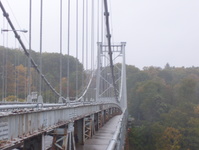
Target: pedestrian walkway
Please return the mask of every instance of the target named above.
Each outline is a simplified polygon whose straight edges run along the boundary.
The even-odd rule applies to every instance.
[[[103,127],[99,129],[92,138],[86,141],[84,145],[79,145],[75,148],[78,150],[106,150],[109,144],[109,143],[113,136],[116,130],[119,120],[121,116],[119,115],[117,116],[116,116],[110,119]]]

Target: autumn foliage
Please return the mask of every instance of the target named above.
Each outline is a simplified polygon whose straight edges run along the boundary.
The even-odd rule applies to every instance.
[[[129,134],[129,150],[199,150],[199,68],[197,67],[183,68],[185,67],[171,67],[168,63],[163,69],[158,67],[146,67],[141,70],[133,66],[127,66],[127,74],[128,104],[129,114],[135,119],[130,129]]]

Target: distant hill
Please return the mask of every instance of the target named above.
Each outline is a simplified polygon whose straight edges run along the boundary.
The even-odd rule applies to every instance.
[[[27,95],[28,71],[27,67],[28,65],[28,59],[24,54],[23,50],[17,49],[11,49],[0,46],[0,73],[1,77],[0,84],[0,95],[1,97],[5,97],[12,96],[11,100],[13,100],[13,95],[15,98],[16,94],[19,99],[25,99]],[[60,71],[60,54],[58,53],[46,53],[46,52],[42,54],[42,72],[51,84],[59,91]],[[62,73],[63,87],[63,96],[66,96],[67,68],[67,62],[69,58],[70,64],[69,62],[70,82],[71,82],[70,87],[70,95],[74,97],[75,91],[74,93],[75,88],[76,64],[78,64],[78,73],[80,77],[83,70],[83,65],[75,58],[71,56],[63,55],[62,56],[62,64],[63,69]],[[31,91],[38,91],[39,87],[39,77],[32,67],[31,68]],[[34,60],[39,67],[39,60],[40,54],[34,51],[31,51],[31,56]],[[51,92],[50,91],[43,83],[42,86],[42,91],[47,94]],[[81,87],[81,82],[82,84],[81,78],[79,77],[79,87]],[[5,93],[5,95],[2,94]],[[16,87],[17,84],[17,89]]]

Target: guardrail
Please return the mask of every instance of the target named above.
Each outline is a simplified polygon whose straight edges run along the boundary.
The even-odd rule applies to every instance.
[[[114,101],[114,99],[110,98],[104,99],[102,98],[97,101],[72,101],[64,103],[1,103],[0,106],[0,112],[5,112],[14,110],[25,109],[32,109],[36,108],[39,109],[51,107],[73,107],[85,105],[92,105],[97,104],[95,105],[104,104],[113,103],[113,104],[115,103],[119,108],[119,104]]]
[[[112,138],[107,148],[107,150],[123,150],[124,148],[125,141],[126,129],[127,123],[128,113],[127,109],[125,109],[122,115],[121,116],[121,117],[116,130],[115,133]]]

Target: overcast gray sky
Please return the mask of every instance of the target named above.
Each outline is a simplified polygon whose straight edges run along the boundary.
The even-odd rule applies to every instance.
[[[127,42],[126,51],[126,63],[140,68],[141,69],[145,66],[153,66],[164,67],[167,62],[172,66],[182,67],[183,66],[188,67],[195,66],[199,66],[199,0],[110,0],[111,6],[110,11],[111,15],[113,42]],[[27,28],[28,19],[23,19],[28,17],[28,0],[9,0],[10,5],[22,29],[23,28]],[[48,0],[49,5],[51,10],[58,7],[57,1]],[[51,22],[46,30],[51,30],[52,26],[56,26]],[[56,14],[47,16],[46,14],[45,18],[51,18],[56,17]],[[50,47],[54,49],[59,46],[59,44],[55,44]],[[39,11],[38,5],[38,10],[34,10],[34,14]],[[38,42],[34,49],[38,49]],[[2,33],[0,39],[1,40],[0,44],[2,44]],[[39,37],[34,37],[34,42]],[[0,26],[2,29],[3,23],[1,23]],[[1,14],[0,21],[3,20]],[[5,4],[6,0],[2,0]],[[37,26],[38,29],[39,24]]]
[[[172,66],[183,66],[188,67],[195,66],[199,66],[199,1],[197,0],[113,0],[112,2],[113,20],[115,40],[122,41],[120,40],[127,41],[127,64],[131,64],[141,68],[144,66],[157,66],[164,67],[167,62]]]

